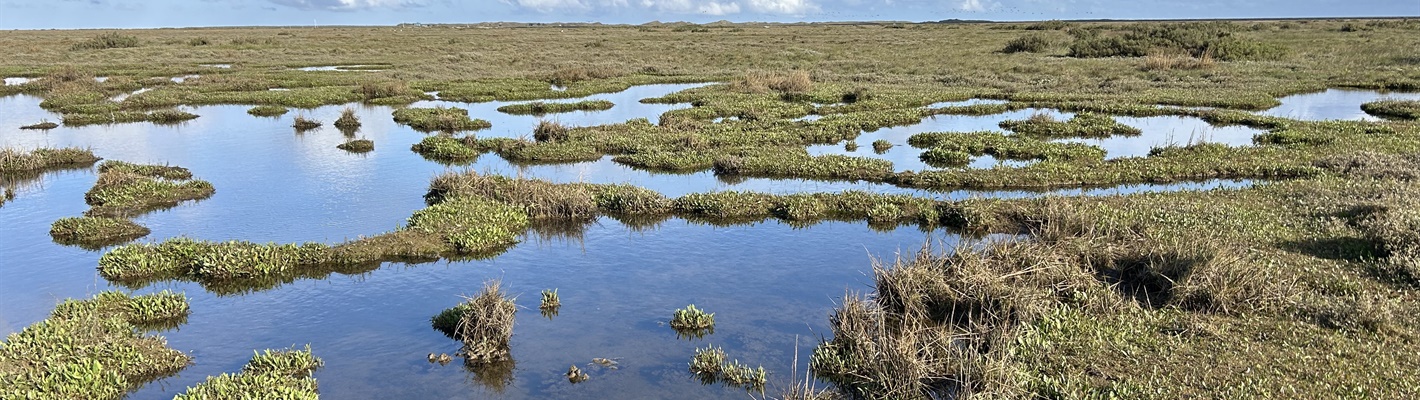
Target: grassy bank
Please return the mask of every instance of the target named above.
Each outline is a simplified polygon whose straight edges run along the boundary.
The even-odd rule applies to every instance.
[[[313,400],[319,398],[316,381],[311,375],[324,364],[321,360],[314,356],[308,346],[303,350],[292,349],[275,351],[269,350],[255,354],[239,373],[214,376],[176,396],[174,400],[196,400],[234,398],[260,398],[302,400]]]

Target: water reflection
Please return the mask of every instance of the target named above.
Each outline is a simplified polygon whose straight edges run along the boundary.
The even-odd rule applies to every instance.
[[[1367,114],[1359,108],[1362,104],[1385,99],[1420,100],[1420,93],[1383,92],[1364,90],[1329,89],[1320,92],[1294,95],[1280,98],[1281,105],[1259,113],[1264,115],[1304,120],[1354,120],[1377,121],[1382,119]]]

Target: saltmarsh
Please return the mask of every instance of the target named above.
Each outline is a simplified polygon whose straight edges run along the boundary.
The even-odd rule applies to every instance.
[[[689,102],[695,107],[621,124],[528,131],[530,140],[433,135],[416,150],[431,158],[470,159],[488,151],[517,162],[567,162],[602,158],[649,169],[712,171],[727,178],[763,176],[872,181],[919,188],[1039,188],[1223,178],[1258,178],[1256,187],[1237,190],[1080,198],[946,201],[858,192],[790,195],[728,191],[669,197],[628,185],[561,184],[476,174],[445,174],[432,183],[427,206],[390,233],[336,244],[269,244],[182,239],[120,247],[99,260],[101,275],[127,285],[172,279],[197,281],[218,294],[260,290],[333,272],[366,272],[383,262],[494,256],[540,226],[583,226],[603,216],[641,222],[675,216],[712,224],[743,224],[775,219],[801,226],[832,219],[1031,235],[1023,242],[883,262],[871,296],[845,298],[811,363],[816,374],[850,397],[928,398],[946,393],[995,397],[1414,397],[1416,335],[1414,156],[1420,149],[1420,128],[1410,121],[1301,121],[1252,113],[1277,104],[1277,96],[1335,87],[1417,89],[1415,21],[1298,22],[969,24],[772,26],[497,28],[280,28],[137,31],[106,39],[74,32],[23,32],[0,38],[0,44],[28,49],[0,62],[0,73],[40,78],[0,92],[37,94],[69,124],[167,119],[182,115],[158,111],[182,105],[229,103],[307,107],[355,102],[410,104],[437,90],[440,98],[467,101],[569,98],[648,82],[725,82],[646,101]],[[910,143],[951,162],[981,155],[1038,161],[1026,167],[896,172],[892,165],[865,157],[808,155],[804,146],[844,141],[875,129],[914,123],[934,114],[986,114],[1025,108],[1046,108],[1092,115],[1089,119],[1015,124],[1006,132],[927,132]],[[1052,142],[1054,138],[1131,134],[1104,120],[1117,116],[1178,115],[1266,130],[1248,147],[1190,144],[1156,146],[1148,156],[1106,160],[1098,147]],[[381,69],[353,74],[297,71],[292,66],[358,64]],[[416,125],[451,131],[479,116],[463,114]],[[470,38],[484,45],[476,53],[422,45]],[[999,104],[924,109],[935,103],[977,98],[1003,100]],[[194,57],[236,63],[230,71],[214,71],[191,63]],[[116,103],[110,95],[153,88]],[[205,76],[177,83],[167,78],[196,72]]]

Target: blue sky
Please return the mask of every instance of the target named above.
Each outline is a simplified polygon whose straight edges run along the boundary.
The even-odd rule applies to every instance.
[[[1400,16],[1420,16],[1420,0],[1065,0],[1061,1],[1039,0],[493,0],[471,1],[439,0],[0,0],[0,29],[97,28],[133,28],[256,25],[388,25],[407,22],[450,23],[497,21],[642,23],[654,20],[708,22],[719,20],[744,21],[814,21],[883,20],[932,21],[946,19],[1029,20],[1110,18],[1121,19]]]

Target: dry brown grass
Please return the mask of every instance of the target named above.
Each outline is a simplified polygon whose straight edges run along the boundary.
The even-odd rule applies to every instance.
[[[1199,70],[1210,69],[1214,67],[1216,63],[1210,52],[1204,52],[1200,57],[1193,57],[1187,54],[1181,53],[1173,53],[1155,50],[1143,58],[1141,70],[1150,71],[1191,70]]]
[[[469,364],[474,365],[506,360],[510,357],[509,344],[513,329],[516,306],[514,302],[501,288],[501,282],[497,280],[487,281],[479,295],[468,298],[460,305],[463,309],[454,335],[455,339],[460,340],[463,344],[460,354],[466,357]]]
[[[770,91],[776,91],[788,94],[803,94],[812,91],[814,86],[812,78],[808,72],[800,70],[785,72],[751,71],[740,80],[733,83],[737,91],[748,93],[766,93]]]

